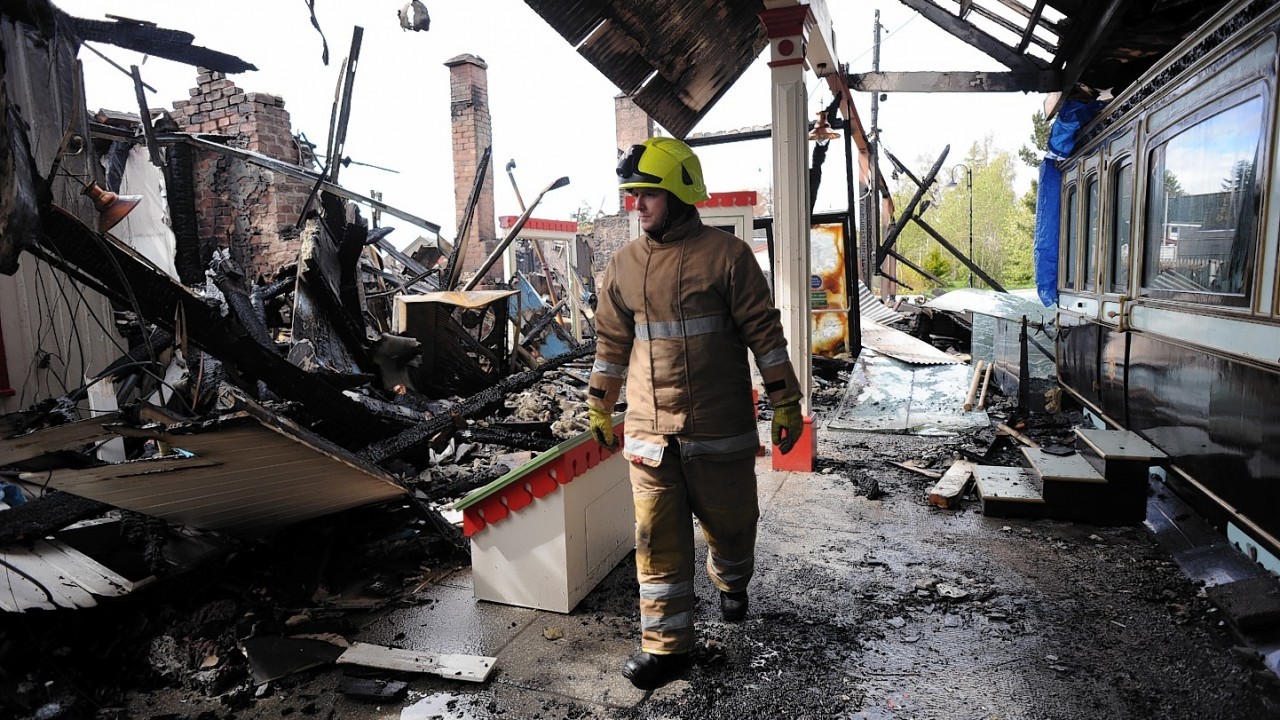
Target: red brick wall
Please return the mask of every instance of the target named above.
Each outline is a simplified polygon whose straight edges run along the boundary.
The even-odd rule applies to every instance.
[[[487,89],[487,65],[482,58],[467,54],[454,57],[445,63],[450,72],[451,97],[450,104],[453,150],[453,171],[455,194],[455,229],[461,224],[475,179],[477,167],[486,147],[492,145],[492,128]],[[474,273],[497,243],[493,179],[497,156],[491,156],[471,222],[465,256],[462,261],[463,275]],[[487,275],[495,280],[501,278],[501,268],[498,262]]]
[[[215,152],[199,152],[195,169],[196,206],[201,239],[231,250],[232,256],[250,278],[270,277],[279,269],[296,261],[300,245],[299,234],[294,228],[311,185]],[[189,99],[175,102],[173,117],[184,132],[229,135],[231,145],[297,164],[301,157],[292,136],[290,117],[281,98],[265,93],[245,93],[222,73],[201,70]]]

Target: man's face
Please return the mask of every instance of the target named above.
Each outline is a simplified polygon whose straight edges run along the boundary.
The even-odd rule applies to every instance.
[[[630,191],[636,199],[636,207],[641,229],[647,233],[652,232],[662,227],[667,215],[667,195],[665,191],[651,188],[638,188]]]

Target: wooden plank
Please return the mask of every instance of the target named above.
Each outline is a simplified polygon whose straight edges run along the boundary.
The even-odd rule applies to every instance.
[[[44,454],[87,444],[101,439],[112,438],[116,436],[113,432],[104,429],[102,425],[114,422],[118,416],[113,413],[108,415],[49,428],[8,439],[0,440],[0,465],[7,465],[38,457]]]
[[[97,561],[63,542],[53,539],[38,541],[32,545],[32,551],[52,566],[64,572],[76,583],[87,591],[96,595],[106,597],[118,597],[128,594],[137,587],[134,583]]]
[[[350,664],[396,671],[432,673],[444,678],[474,682],[484,682],[492,671],[496,661],[494,657],[454,654],[434,654],[362,643],[354,643],[336,660],[340,664]]]
[[[947,470],[937,484],[930,489],[928,495],[929,503],[936,506],[949,509],[956,507],[965,490],[972,480],[975,463],[967,460],[956,460]]]
[[[925,468],[919,467],[913,464],[894,461],[888,461],[888,464],[932,479],[939,480],[943,477],[943,473]]]
[[[49,594],[56,605],[67,608],[83,608],[94,607],[97,603],[91,594],[70,579],[62,572],[49,564],[37,554],[26,548],[11,546],[0,551],[0,558],[7,566],[7,574],[21,576],[29,582],[35,584],[34,594],[42,598],[40,603],[30,607],[44,607],[48,600],[41,588]],[[21,573],[14,572],[12,568],[20,569]]]
[[[50,600],[49,596],[43,591],[39,585],[10,568],[5,568],[6,580],[3,589],[0,593],[0,610],[12,613],[21,613],[31,609],[56,610],[59,606]],[[10,562],[1,552],[0,559]]]
[[[1040,445],[1030,438],[1004,423],[996,423],[996,428],[1003,434],[1010,436],[1014,438],[1028,447],[1039,449]]]

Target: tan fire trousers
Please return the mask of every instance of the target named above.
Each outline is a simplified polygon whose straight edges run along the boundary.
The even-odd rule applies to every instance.
[[[636,515],[636,558],[642,635],[641,650],[654,654],[688,653],[694,647],[694,591],[695,553],[692,517],[697,516],[709,547],[707,569],[712,585],[724,592],[745,591],[754,571],[754,550],[759,512],[754,456],[724,461],[704,458],[682,460],[675,442],[670,443],[658,468],[632,463],[630,473]]]

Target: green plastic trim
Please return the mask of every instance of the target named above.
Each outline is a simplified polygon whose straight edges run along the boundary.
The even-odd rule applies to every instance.
[[[488,484],[475,490],[452,505],[451,509],[458,511],[464,510],[497,493],[513,483],[563,455],[568,451],[587,441],[595,442],[589,430],[564,441]],[[615,428],[625,419],[625,412],[613,415],[613,424]]]

